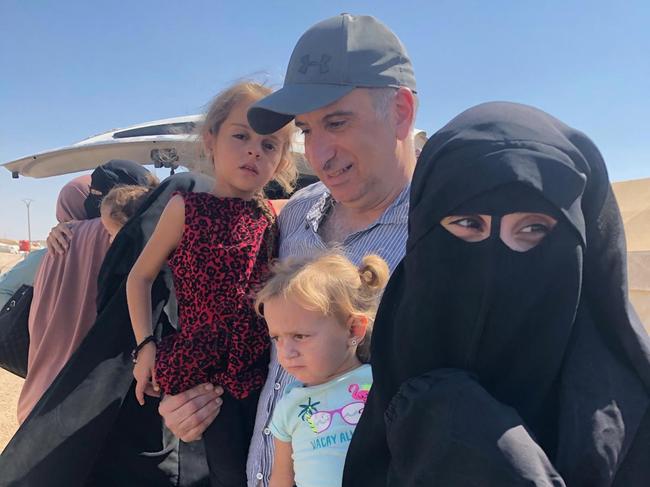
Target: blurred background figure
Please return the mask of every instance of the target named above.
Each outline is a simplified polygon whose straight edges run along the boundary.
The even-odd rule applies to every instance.
[[[427,140],[427,135],[425,131],[416,129],[414,136],[414,145],[416,158],[418,158]]]

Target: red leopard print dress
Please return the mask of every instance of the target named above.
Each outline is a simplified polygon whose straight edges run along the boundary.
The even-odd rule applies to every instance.
[[[167,260],[172,272],[178,304],[180,331],[163,339],[158,347],[156,361],[156,380],[166,394],[177,394],[204,382],[222,385],[233,397],[241,400],[264,385],[269,361],[270,342],[266,325],[253,309],[254,294],[261,286],[268,270],[268,262],[273,250],[277,230],[274,222],[264,215],[258,201],[246,201],[235,198],[219,198],[209,193],[188,193],[182,195],[185,202],[185,225],[180,244]]]

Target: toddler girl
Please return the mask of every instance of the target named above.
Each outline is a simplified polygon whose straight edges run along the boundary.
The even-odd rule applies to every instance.
[[[276,225],[274,208],[261,196],[264,186],[274,179],[289,191],[297,173],[290,155],[291,127],[286,127],[271,135],[258,135],[249,127],[246,111],[252,104],[270,93],[269,89],[258,84],[242,81],[217,96],[206,116],[202,131],[203,144],[214,165],[215,183],[212,193],[191,193],[174,195],[165,208],[155,230],[129,275],[127,283],[127,298],[137,346],[133,351],[136,398],[144,405],[144,393],[153,395],[160,389],[167,394],[177,394],[205,382],[222,385],[225,391],[220,415],[203,434],[212,485],[239,487],[246,484],[245,467],[247,452],[254,423],[257,400],[267,372],[270,344],[265,323],[253,310],[253,295],[261,287],[270,260],[275,252]],[[180,331],[156,343],[151,324],[151,285],[166,261],[171,269],[178,303]]]
[[[370,332],[380,295],[388,279],[389,271],[387,264],[377,255],[365,256],[359,269],[338,251],[330,251],[310,260],[289,260],[275,266],[273,276],[257,296],[256,309],[264,314],[271,338],[276,344],[279,363],[299,381],[289,384],[274,411],[270,427],[275,439],[275,455],[269,487],[293,487],[340,486],[347,449],[362,412],[372,381],[371,367],[368,362]]]
[[[117,234],[128,220],[132,217],[151,191],[150,188],[136,185],[122,185],[114,188],[103,198],[100,207],[100,214],[102,223],[110,236],[111,243]]]

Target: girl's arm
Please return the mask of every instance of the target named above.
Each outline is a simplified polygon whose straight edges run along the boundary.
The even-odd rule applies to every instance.
[[[285,442],[274,438],[275,453],[269,487],[294,487],[294,473],[292,455],[292,446],[290,442]]]
[[[151,285],[158,275],[167,258],[180,242],[183,232],[185,220],[185,211],[183,197],[176,195],[168,202],[151,237],[133,267],[128,277],[126,286],[128,307],[136,342],[140,343],[148,336],[152,334]],[[140,404],[144,404],[144,393],[151,378],[157,390],[153,373],[155,362],[155,344],[151,341],[139,352],[134,374],[138,382],[136,386],[136,395]]]

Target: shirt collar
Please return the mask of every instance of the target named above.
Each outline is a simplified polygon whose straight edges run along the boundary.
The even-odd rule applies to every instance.
[[[408,211],[401,211],[404,205],[408,205],[411,184],[409,182],[393,202],[383,213],[376,222],[371,225],[384,224],[405,223],[408,219]],[[319,227],[325,217],[332,208],[335,203],[330,191],[325,187],[321,195],[311,207],[305,217],[306,223],[314,232],[318,232]]]

